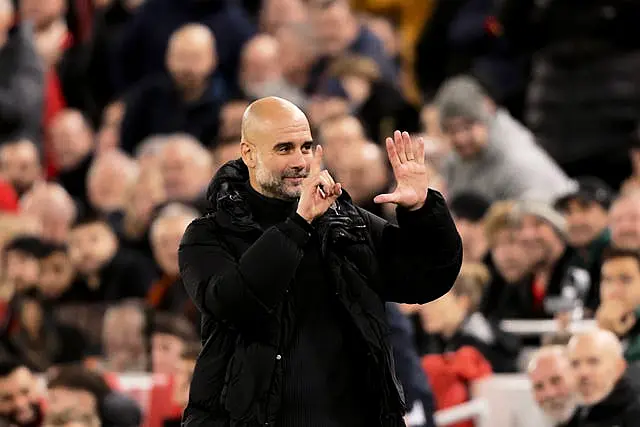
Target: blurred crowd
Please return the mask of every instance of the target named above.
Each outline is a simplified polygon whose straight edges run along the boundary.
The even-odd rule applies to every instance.
[[[423,412],[450,407],[469,399],[468,383],[495,373],[528,371],[537,401],[555,422],[597,426],[630,425],[620,417],[640,413],[640,373],[632,373],[640,357],[640,39],[640,5],[631,0],[29,0],[0,0],[0,426],[164,426],[179,422],[200,340],[200,317],[180,282],[177,248],[188,223],[208,212],[207,187],[218,169],[239,156],[240,124],[245,108],[255,99],[275,95],[292,101],[308,114],[316,141],[324,147],[326,167],[358,205],[394,222],[394,206],[372,204],[372,197],[394,186],[383,144],[396,128],[425,137],[432,186],[445,194],[464,243],[464,266],[450,294],[424,306],[399,306],[401,330],[409,339],[393,340],[418,359],[420,377],[410,373],[402,381]],[[156,418],[123,391],[116,374],[149,373],[170,376],[170,395]],[[525,340],[501,328],[504,319],[555,319],[559,333]],[[598,330],[570,337],[572,322],[595,318]],[[429,425],[429,416],[408,417],[411,425]],[[525,349],[544,346],[531,357]],[[432,408],[422,397],[432,392]]]

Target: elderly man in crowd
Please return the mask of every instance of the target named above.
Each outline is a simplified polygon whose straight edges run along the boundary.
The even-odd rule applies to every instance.
[[[119,150],[114,150],[99,155],[95,158],[90,167],[87,177],[87,190],[90,203],[93,208],[99,212],[106,214],[110,214],[124,211],[128,193],[134,184],[138,174],[138,167],[135,161]]]
[[[640,194],[633,192],[632,193],[624,194],[614,201],[610,209],[609,218],[609,225],[611,232],[611,244],[616,247],[633,250],[640,250]]]
[[[41,183],[37,185],[23,197],[20,203],[22,216],[35,218],[41,226],[41,237],[45,240],[56,243],[66,243],[72,225],[76,218],[78,211],[77,205],[66,190],[61,185],[54,183]]]

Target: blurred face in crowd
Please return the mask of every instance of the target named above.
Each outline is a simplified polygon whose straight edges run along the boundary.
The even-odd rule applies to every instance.
[[[529,257],[536,263],[548,263],[555,252],[557,246],[562,244],[559,237],[551,225],[546,221],[534,215],[524,215],[522,220],[520,232],[520,237]]]
[[[84,411],[92,413],[96,413],[98,409],[98,403],[95,396],[91,393],[89,391],[59,386],[57,387],[48,389],[47,409],[54,413],[59,413],[66,410],[80,407]]]
[[[36,380],[30,371],[25,367],[21,367],[11,372],[7,377],[0,377],[0,418],[6,418],[13,424],[20,426],[27,425],[35,421],[38,414],[36,384]]]
[[[318,44],[324,55],[335,56],[342,53],[350,41],[348,32],[353,26],[353,16],[349,4],[347,0],[309,0],[308,4],[311,21]]]
[[[120,102],[114,102],[105,108],[100,129],[97,136],[98,150],[100,153],[115,149],[115,148],[119,147],[119,138],[121,125],[124,114],[124,103]]]
[[[487,244],[484,232],[484,225],[482,221],[472,221],[471,219],[454,217],[455,224],[462,239],[463,247],[463,254],[465,262],[481,262],[487,250]]]
[[[126,202],[126,196],[134,183],[138,173],[137,166],[134,161],[124,154],[118,151],[112,151],[96,157],[89,171],[87,178],[87,182],[88,196],[92,206],[101,212],[108,213],[122,210]]]
[[[492,259],[499,273],[510,283],[514,283],[521,279],[528,271],[530,264],[530,256],[527,252],[520,239],[518,230],[514,228],[505,228],[497,231],[491,250]]]
[[[178,248],[185,230],[194,217],[185,215],[176,215],[174,216],[160,217],[153,224],[151,230],[151,240],[154,257],[156,261],[164,273],[172,277],[177,277],[179,273],[178,258]]]
[[[612,236],[612,243],[618,248],[636,250],[640,249],[640,197],[634,195],[619,200],[615,202],[610,211],[609,224]]]
[[[345,151],[340,161],[338,161],[333,170],[336,180],[342,184],[348,191],[353,200],[357,204],[370,203],[375,195],[384,190],[388,183],[388,169],[386,163],[386,158],[378,145],[369,142],[365,142],[361,144],[351,144]]]
[[[327,167],[332,171],[341,160],[346,158],[345,154],[349,150],[351,145],[358,144],[362,144],[366,139],[364,130],[359,120],[352,116],[345,116],[328,120],[319,125],[319,133],[324,151],[324,161]]]
[[[179,89],[188,94],[203,89],[217,65],[217,57],[213,35],[207,27],[197,24],[189,24],[172,35],[167,52],[167,67],[170,73]]]
[[[0,148],[0,175],[12,184],[14,188],[19,195],[23,194],[31,188],[35,182],[43,178],[41,163],[37,147],[31,141],[25,140],[3,144]]]
[[[55,20],[63,16],[67,5],[65,0],[52,0],[48,1],[34,0],[19,0],[19,6],[21,17],[24,19],[32,20],[37,28],[41,29],[45,28]]]
[[[228,162],[234,160],[241,158],[240,145],[239,140],[238,142],[231,142],[217,145],[213,150],[212,154],[214,161],[214,167],[216,171],[222,166]]]
[[[44,295],[50,299],[55,299],[64,293],[71,285],[75,275],[75,271],[72,264],[68,252],[60,250],[54,252],[40,261],[40,267],[39,284]]]
[[[162,175],[166,193],[169,200],[188,201],[196,199],[206,189],[212,174],[212,163],[210,153],[196,142],[189,142],[174,140],[164,147],[160,159],[160,168]]]
[[[595,202],[584,201],[577,199],[573,199],[568,201],[563,212],[567,222],[569,241],[572,246],[578,248],[583,248],[590,244],[608,226],[608,215],[606,210],[599,204]]]
[[[237,137],[239,138],[241,127],[242,117],[246,108],[248,107],[249,103],[243,100],[238,101],[232,101],[225,104],[220,111],[220,120],[221,124],[220,135],[221,140]]]
[[[31,189],[21,200],[21,212],[27,217],[35,218],[41,225],[42,229],[40,235],[43,240],[58,243],[66,243],[71,225],[75,218],[76,214],[76,207],[71,197],[61,185],[54,183],[48,183],[44,184],[38,184]]]
[[[278,60],[282,69],[283,74],[288,81],[297,85],[300,87],[305,84],[309,69],[315,60],[316,54],[315,40],[310,29],[303,24],[297,25],[285,25],[274,34],[280,47]]]
[[[625,312],[631,312],[640,306],[640,266],[635,258],[630,257],[619,257],[607,259],[603,264],[601,270],[600,298],[602,303],[611,301],[615,301],[622,305],[626,308]]]
[[[611,332],[598,330],[598,333],[573,337],[568,347],[572,369],[577,381],[577,386],[582,402],[589,406],[594,405],[602,401],[610,394],[626,367],[622,354],[622,350],[616,337]]]
[[[252,176],[251,183],[257,191],[264,195],[285,200],[292,200],[298,198],[302,190],[303,181],[309,174],[310,163],[313,156],[312,148],[313,144],[309,123],[303,113],[292,105],[271,99],[267,99],[254,104],[248,109],[243,122],[243,135],[241,145],[241,149],[243,160],[248,167]]]
[[[535,400],[544,413],[555,423],[563,423],[569,420],[577,407],[576,382],[568,359],[562,348],[542,349],[540,354],[536,356],[529,366],[528,373],[532,386]]]
[[[459,156],[463,159],[472,159],[483,149],[488,145],[488,130],[487,126],[464,117],[458,117],[445,120],[441,127],[444,135],[450,142],[452,147]]]
[[[51,142],[55,161],[62,171],[74,170],[91,152],[94,146],[94,137],[93,132],[84,118],[78,111],[72,110],[65,110],[56,116],[51,126],[50,130]]]
[[[271,36],[262,34],[255,37],[248,42],[243,49],[241,58],[240,81],[244,92],[248,95],[256,97],[262,97],[264,93],[264,87],[282,80],[282,71],[279,59],[279,46],[277,40]]]
[[[25,252],[20,250],[11,250],[6,252],[6,277],[10,282],[15,284],[18,290],[29,289],[37,284],[40,272],[40,267],[39,260],[31,254]]]
[[[469,298],[462,296],[457,296],[452,290],[442,297],[429,303],[423,305],[420,310],[421,322],[424,330],[431,334],[440,334],[447,337],[451,337],[458,329],[467,314],[469,307]]]
[[[130,192],[127,211],[127,215],[132,215],[137,222],[148,226],[155,208],[165,202],[167,198],[164,186],[163,178],[159,170],[155,168],[151,168],[142,171]]]
[[[305,21],[306,15],[306,11],[301,0],[265,0],[262,4],[260,15],[260,26],[263,32],[271,35],[275,34],[282,25],[286,23]]]
[[[87,275],[96,273],[114,257],[118,248],[118,243],[114,232],[110,229],[109,225],[103,222],[92,222],[75,227],[70,233],[69,250],[71,260],[76,270],[81,273]]]
[[[182,367],[182,354],[185,348],[185,344],[182,339],[173,335],[162,333],[153,333],[151,340],[153,373],[175,374],[179,373]]]
[[[144,340],[143,331],[146,323],[143,312],[136,307],[119,307],[112,312],[108,312],[105,318],[103,328],[103,342],[105,350],[105,358],[111,369],[120,372],[124,372],[132,370],[144,370],[146,362],[146,350]]]

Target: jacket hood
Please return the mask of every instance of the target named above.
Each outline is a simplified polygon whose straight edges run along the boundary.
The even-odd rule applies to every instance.
[[[249,180],[249,172],[247,167],[241,159],[237,159],[228,162],[219,169],[210,182],[206,194],[206,198],[209,204],[210,211],[214,212],[218,210],[219,201],[223,198],[237,192],[237,188]]]

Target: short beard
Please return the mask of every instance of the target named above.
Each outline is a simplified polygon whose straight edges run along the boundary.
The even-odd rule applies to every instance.
[[[301,188],[292,189],[288,189],[284,181],[284,177],[306,177],[307,173],[303,171],[298,173],[291,171],[287,171],[283,176],[279,177],[275,175],[265,167],[260,155],[257,156],[256,175],[256,180],[261,189],[262,194],[266,195],[266,196],[287,201],[296,201],[300,196]]]

